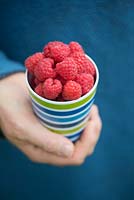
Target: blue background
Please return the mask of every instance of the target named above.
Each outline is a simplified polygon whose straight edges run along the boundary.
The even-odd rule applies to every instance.
[[[103,121],[103,127],[102,134],[93,156],[89,157],[83,165],[79,167],[69,167],[59,168],[46,165],[34,164],[28,160],[25,156],[14,147],[6,141],[0,139],[0,200],[21,200],[26,199],[39,200],[44,199],[49,200],[54,199],[63,200],[82,200],[97,200],[101,199],[106,200],[130,200],[134,199],[134,125],[133,120],[134,108],[133,104],[134,100],[134,8],[134,2],[129,0],[112,0],[114,1],[106,0],[85,1],[75,0],[63,1],[57,0],[56,2],[51,0],[47,1],[40,0],[36,1],[25,1],[18,0],[8,1],[0,0],[0,28],[0,47],[2,51],[6,53],[9,58],[22,63],[26,57],[36,51],[40,51],[46,42],[53,40],[60,40],[67,42],[74,40],[80,42],[86,51],[95,61],[99,68],[100,74],[100,81],[96,101],[100,109],[101,116]]]

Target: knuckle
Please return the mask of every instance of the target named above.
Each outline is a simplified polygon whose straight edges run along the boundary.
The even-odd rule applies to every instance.
[[[50,138],[46,139],[45,144],[45,150],[46,148],[47,152],[54,153],[55,153],[55,152],[57,149],[58,148],[56,142],[52,140],[50,140],[48,139]]]
[[[13,122],[13,124],[12,128],[13,126],[14,136],[18,138],[17,139],[23,140],[25,136],[24,131],[24,125],[22,125],[22,123],[17,122]]]

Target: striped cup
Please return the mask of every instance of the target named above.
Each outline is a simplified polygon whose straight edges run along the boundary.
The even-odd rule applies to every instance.
[[[95,82],[93,87],[88,93],[76,100],[61,102],[46,99],[42,97],[35,93],[30,85],[31,76],[26,70],[26,83],[28,88],[32,103],[33,110],[36,115],[44,126],[53,132],[64,135],[72,141],[75,142],[73,141],[79,140],[78,139],[86,126],[88,120],[91,107],[94,101],[98,83],[99,79],[99,74],[98,69],[96,65],[92,59],[88,56],[87,56],[94,65],[94,66],[96,70],[96,77]]]

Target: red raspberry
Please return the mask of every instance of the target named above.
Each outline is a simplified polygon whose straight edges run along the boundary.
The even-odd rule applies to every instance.
[[[54,60],[51,58],[45,58],[45,60],[48,60],[52,65],[53,68],[54,66]]]
[[[43,91],[44,97],[48,99],[52,99],[52,100],[57,98],[60,93],[61,93],[62,89],[62,85],[60,81],[56,79],[48,78],[43,84]]]
[[[54,78],[56,76],[56,72],[55,71],[52,67],[52,66],[51,62],[47,59],[46,58],[44,59],[38,63],[39,64],[35,67],[34,72],[35,77],[40,81],[45,81],[45,79],[50,78]]]
[[[76,77],[75,81],[81,85],[82,91],[82,95],[83,95],[90,91],[94,84],[94,79],[92,75],[91,74],[81,73],[82,74],[78,74]]]
[[[35,90],[34,90],[39,96],[43,97],[43,87],[42,89],[43,84],[41,83],[40,83],[35,87]]]
[[[86,54],[80,53],[74,53],[70,56],[72,57],[73,57],[73,58],[77,64],[78,71],[79,75],[81,73],[89,73],[94,76],[95,76],[95,68],[93,64],[85,55]]]
[[[58,41],[51,41],[53,42],[49,42],[49,43],[45,45],[44,49],[43,49],[45,57],[51,57],[51,52],[50,51],[51,47],[56,46],[60,44],[64,44],[62,42]]]
[[[76,81],[70,81],[72,80],[68,81],[66,81],[68,82],[64,85],[62,95],[65,101],[66,100],[74,100],[80,98],[82,94],[82,90],[80,84],[75,82]]]
[[[36,77],[34,80],[35,85],[37,86],[40,82]]]
[[[81,45],[77,42],[72,41],[72,42],[69,43],[69,45],[71,53],[80,52],[80,53],[84,53],[84,51]]]
[[[25,66],[28,70],[30,73],[34,73],[34,69],[36,65],[37,65],[39,61],[41,61],[44,57],[43,53],[39,52],[36,53],[28,57],[25,61]]]
[[[44,48],[44,55],[47,57],[53,58],[55,62],[60,62],[64,60],[64,58],[66,58],[70,53],[70,49],[68,45],[63,43],[64,42],[53,41],[55,42],[49,42]]]
[[[66,80],[74,80],[77,74],[77,65],[74,60],[73,58],[69,57],[65,58],[62,62],[56,64],[56,71],[60,76]]]
[[[43,50],[44,52],[44,56],[46,57],[50,57],[49,44],[48,46],[49,42],[47,45],[46,44]]]

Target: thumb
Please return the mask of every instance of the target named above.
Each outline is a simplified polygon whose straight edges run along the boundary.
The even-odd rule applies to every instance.
[[[74,149],[74,147],[73,143],[62,135],[57,134],[50,131],[46,128],[36,119],[34,123],[32,118],[32,123],[27,123],[27,126],[25,123],[25,125],[27,132],[27,141],[32,144],[41,148],[46,151],[50,153],[52,153],[59,156],[66,157],[71,157],[73,153]]]

